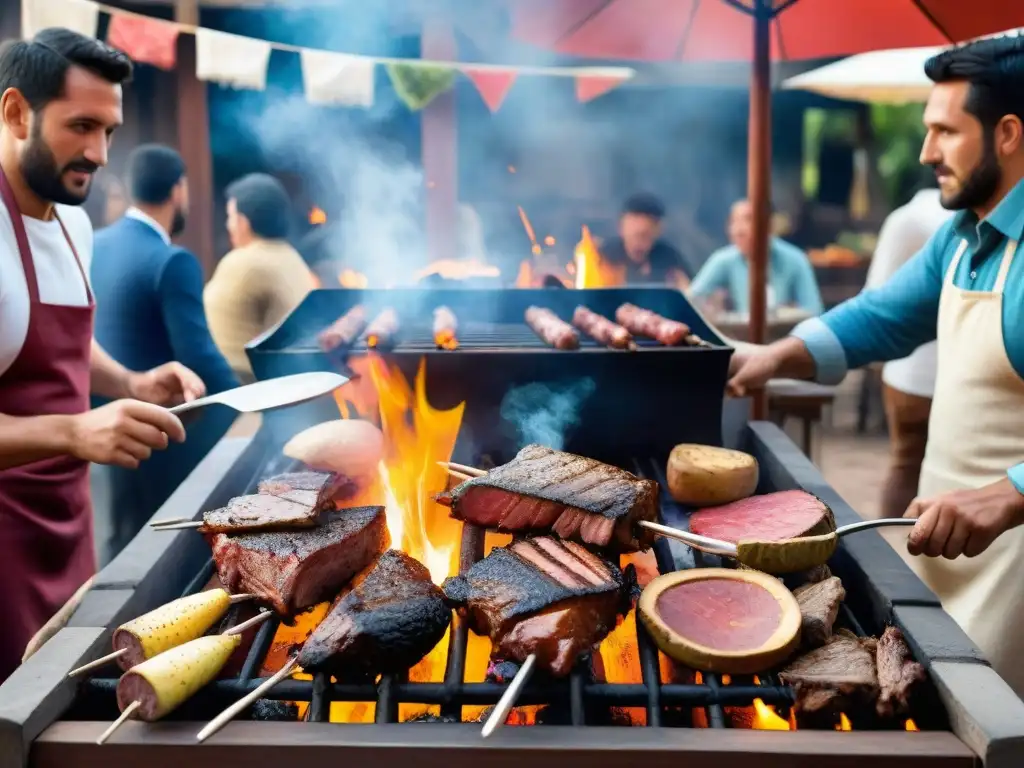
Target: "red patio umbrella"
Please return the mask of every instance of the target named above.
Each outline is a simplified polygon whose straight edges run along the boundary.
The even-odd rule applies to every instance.
[[[750,282],[750,341],[761,344],[765,341],[767,256],[769,219],[771,122],[770,61],[828,58],[890,48],[944,45],[1024,26],[1023,0],[516,0],[513,7],[513,36],[521,41],[569,55],[592,58],[644,61],[734,61],[748,57],[753,61],[749,123],[748,194],[755,212]],[[755,418],[764,418],[764,399],[755,399]]]

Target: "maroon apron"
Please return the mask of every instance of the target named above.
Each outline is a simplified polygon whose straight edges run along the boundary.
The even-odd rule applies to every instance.
[[[16,669],[30,639],[95,571],[88,462],[69,456],[62,456],[0,471],[0,683]],[[0,195],[12,221],[31,303],[27,335],[22,350],[10,368],[0,375],[0,414],[23,417],[56,414],[79,414],[89,410],[90,366],[94,303],[79,257],[63,223],[57,218],[85,283],[89,304],[84,307],[47,305],[40,301],[35,267],[25,227],[8,180],[0,168]]]

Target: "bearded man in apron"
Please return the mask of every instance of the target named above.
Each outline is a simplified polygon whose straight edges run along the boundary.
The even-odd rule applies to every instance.
[[[121,83],[131,75],[131,62],[122,54],[90,38],[62,29],[47,29],[30,41],[7,42],[0,49],[0,399],[0,684],[15,670],[30,639],[95,571],[88,473],[89,462],[135,467],[152,453],[186,437],[179,419],[154,403],[171,404],[203,395],[204,386],[195,374],[175,362],[144,373],[132,373],[113,361],[92,339],[93,300],[86,276],[92,245],[91,224],[79,206],[87,197],[93,172],[106,163],[110,136],[122,119]],[[118,400],[89,412],[89,390]]]
[[[882,287],[867,292],[796,328],[788,339],[734,356],[729,390],[740,396],[776,377],[813,378],[828,385],[840,382],[848,369],[904,357],[922,344],[937,339],[938,366],[927,448],[917,494],[904,516],[919,519],[908,537],[891,528],[885,535],[1020,697],[1024,695],[1024,512],[1024,257],[1016,253],[1024,231],[1024,36],[989,39],[942,52],[925,63],[925,73],[935,83],[923,116],[927,131],[920,159],[935,170],[944,207],[959,212]]]

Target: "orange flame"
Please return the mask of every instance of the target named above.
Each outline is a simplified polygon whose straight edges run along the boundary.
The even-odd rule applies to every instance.
[[[852,726],[848,718],[844,713],[840,713],[839,717],[841,722],[835,725],[835,731],[853,731]]]
[[[583,225],[581,239],[574,250],[575,270],[575,288],[579,289],[621,286],[625,283],[625,266],[617,267],[607,263],[602,259],[588,227]]]
[[[327,219],[326,213],[321,208],[314,206],[309,213],[308,220],[311,225],[322,225],[326,223]]]
[[[531,250],[534,256],[539,256],[542,252],[542,248],[538,243],[532,226],[522,206],[516,206],[522,223],[531,243]]]
[[[368,287],[368,278],[364,275],[346,267],[338,276],[339,283],[343,288],[358,289],[364,289]]]
[[[905,731],[919,731],[919,729],[915,722],[911,719],[907,719],[905,723]]]

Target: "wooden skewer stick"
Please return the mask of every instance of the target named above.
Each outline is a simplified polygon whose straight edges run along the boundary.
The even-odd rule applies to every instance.
[[[153,530],[162,531],[186,529],[196,529],[200,528],[204,525],[204,521],[188,521],[184,522],[175,522],[162,525],[153,524],[152,526]]]
[[[271,611],[262,610],[259,614],[241,623],[226,630],[223,635],[228,636],[242,633],[252,627],[261,624],[274,615]]]
[[[486,475],[486,471],[472,467],[452,462],[438,462],[441,466],[450,471],[455,471],[474,477],[480,477]]]
[[[75,677],[91,670],[105,665],[119,658],[127,652],[128,648],[122,648],[77,668],[68,673],[68,677]],[[253,625],[264,621],[271,614],[264,612],[241,624],[228,630],[223,634],[235,634],[244,630]],[[255,594],[244,593],[230,596],[230,603],[234,604],[254,598]]]
[[[141,705],[141,701],[135,700],[125,708],[125,709],[120,715],[96,740],[96,745],[101,745],[122,725],[126,722],[129,718]]]
[[[215,718],[197,734],[197,741],[202,742],[217,732],[232,720],[235,716],[293,672],[298,665],[298,657],[292,657],[280,670],[250,693],[226,709]]]
[[[482,738],[487,738],[499,727],[504,724],[510,712],[514,706],[521,690],[529,678],[536,660],[535,654],[529,654],[527,658],[498,702],[485,723],[481,733]]]
[[[168,518],[149,522],[151,527],[160,527],[169,524],[187,522],[191,522],[191,518],[180,517],[176,518]]]
[[[458,480],[467,481],[475,478],[469,475],[452,469],[448,469],[449,475],[454,478]]]

